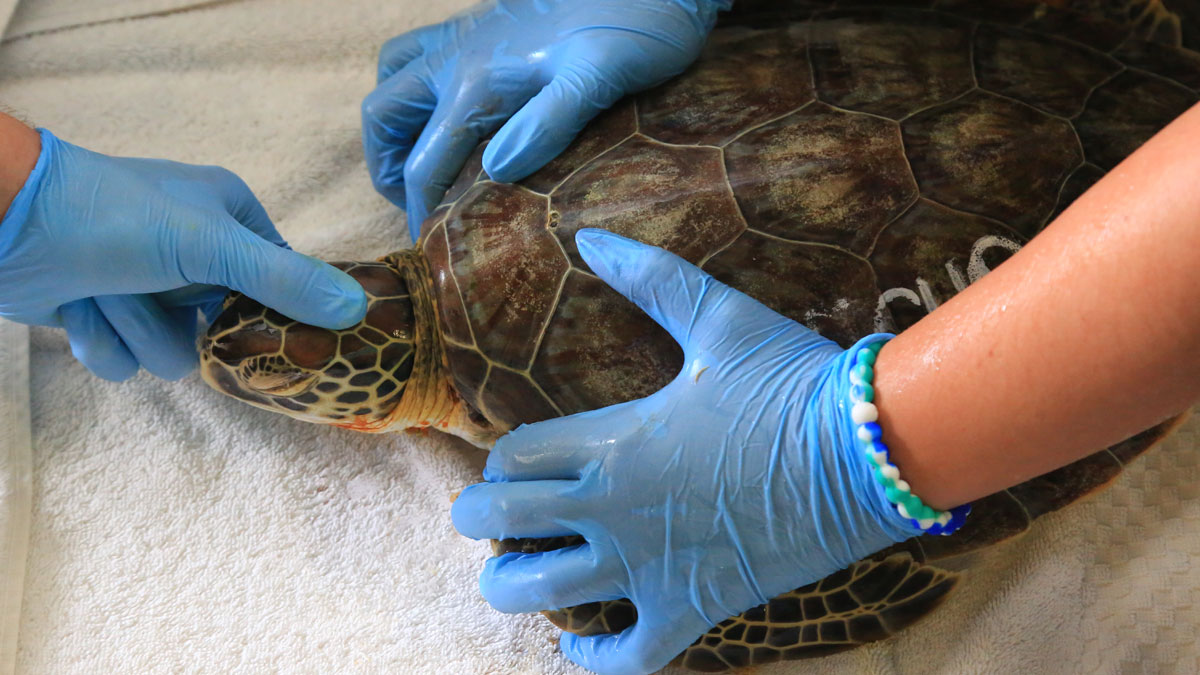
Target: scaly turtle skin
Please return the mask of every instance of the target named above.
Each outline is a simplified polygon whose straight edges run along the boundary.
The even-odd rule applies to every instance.
[[[573,236],[580,227],[600,227],[667,248],[782,313],[847,346],[866,332],[903,329],[1008,257],[1108,170],[1200,98],[1200,55],[1179,47],[1179,24],[1155,2],[1109,3],[1093,0],[1055,5],[1136,6],[1123,22],[1022,1],[867,2],[742,2],[714,32],[699,62],[680,78],[624,102],[595,120],[564,154],[516,186],[492,183],[480,169],[481,147],[424,227],[416,247],[375,262],[341,265],[366,288],[372,302],[363,324],[340,332],[300,325],[235,294],[209,332],[201,353],[203,377],[217,389],[255,405],[301,418],[370,432],[433,426],[485,446],[514,426],[609,405],[651,394],[671,380],[683,363],[680,350],[664,331],[589,272],[575,249]],[[927,614],[954,588],[956,573],[931,565],[1026,531],[1031,521],[1105,485],[1169,429],[1164,424],[1049,474],[979,501],[965,528],[954,536],[916,538],[719,624],[680,656],[689,668],[714,670],[835,652],[887,637]],[[616,600],[546,613],[557,625],[582,634],[620,631],[637,618],[631,603]],[[498,541],[496,550],[548,550],[578,539]]]

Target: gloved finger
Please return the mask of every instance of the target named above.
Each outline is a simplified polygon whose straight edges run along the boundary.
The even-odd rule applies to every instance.
[[[174,380],[184,377],[194,369],[199,359],[194,345],[195,335],[186,325],[181,325],[149,295],[100,295],[94,299],[97,306],[130,352],[148,372],[163,379]],[[190,329],[194,331],[194,320]]]
[[[601,409],[548,420],[520,427],[499,438],[488,456],[483,475],[486,481],[524,481],[560,479],[565,480],[578,479],[587,466],[608,454],[616,441],[644,429],[644,420],[631,401]]]
[[[581,229],[576,236],[577,247],[583,259],[600,278],[637,305],[665,329],[686,349],[690,343],[691,333],[705,297],[713,293],[724,294],[730,290],[705,272],[675,255],[660,248],[648,245],[599,229]]]
[[[191,351],[195,354],[197,347],[198,329],[199,323],[198,306],[185,306],[183,307],[163,307],[172,322],[179,327],[181,333],[192,336],[191,345]]]
[[[214,284],[240,291],[261,303],[301,322],[333,329],[346,328],[360,321],[365,314],[367,301],[363,288],[346,273],[317,259],[271,244],[227,216],[202,227],[184,229],[175,243],[182,278],[191,283]]]
[[[418,28],[392,38],[385,42],[381,48],[378,60],[377,75],[377,83],[381,83],[422,55],[426,49],[426,44],[430,44],[435,41],[441,28],[440,24]]]
[[[474,539],[543,538],[577,534],[568,523],[580,512],[581,501],[570,493],[579,487],[576,481],[525,481],[513,483],[482,483],[469,486],[460,493],[453,503],[451,512],[453,524],[461,535]]]
[[[437,94],[430,83],[428,68],[423,58],[417,58],[377,86],[363,101],[361,113],[362,119],[364,153],[369,173],[377,191],[396,205],[405,208],[405,164],[418,138],[430,119],[437,104]]]
[[[670,252],[601,230],[581,229],[576,236],[577,247],[584,260],[600,278],[637,305],[672,335],[686,353],[700,347],[718,357],[732,357],[745,352],[747,341],[765,341],[787,330],[802,340],[796,345],[799,354],[809,347],[827,348],[831,343],[826,340],[809,341],[816,334],[776,313],[752,298],[716,280],[704,271]]]
[[[280,234],[258,198],[244,181],[231,171],[218,167],[212,167],[220,172],[216,179],[220,182],[224,205],[228,213],[236,220],[256,234],[271,243],[284,248],[291,248]]]
[[[480,591],[492,608],[505,613],[521,613],[563,608],[591,602],[621,599],[624,595],[617,575],[624,572],[619,563],[607,564],[597,560],[590,546],[584,545],[532,554],[510,553],[488,560],[480,577]]]
[[[223,286],[208,284],[192,284],[153,294],[159,305],[169,310],[176,308],[190,307],[203,309],[215,303],[220,305],[229,293],[229,289]]]
[[[560,649],[570,660],[584,668],[602,675],[628,675],[632,673],[645,674],[656,672],[667,664],[706,631],[708,627],[698,628],[693,618],[679,618],[670,622],[658,622],[653,628],[643,616],[639,615],[639,620],[619,634],[607,634],[585,637],[565,632],[560,637]]]
[[[190,284],[190,285],[153,294],[156,302],[181,322],[185,319],[195,323],[199,320],[195,311],[200,310],[209,322],[223,311],[224,300],[230,293],[229,289],[221,286],[205,284]]]
[[[534,93],[523,94],[519,89],[507,89],[504,96],[478,87],[455,95],[442,98],[408,158],[404,171],[408,224],[414,242],[419,238],[421,225],[441,200],[460,172],[467,159],[483,138],[497,129],[522,104]]]
[[[66,330],[72,353],[78,360],[94,374],[103,379],[116,382],[124,381],[135,375],[139,368],[138,362],[90,297],[64,304],[59,311],[62,326]]]
[[[590,120],[620,99],[624,92],[599,75],[594,67],[584,61],[576,65],[565,67],[535,96],[506,123],[489,143],[483,154],[483,167],[494,181],[507,182],[521,180],[539,169],[562,152]]]

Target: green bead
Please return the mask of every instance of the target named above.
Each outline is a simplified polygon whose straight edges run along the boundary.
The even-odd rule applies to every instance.
[[[874,342],[867,346],[867,348],[877,355],[882,348],[886,341],[878,341]]]
[[[855,366],[853,372],[858,377],[859,381],[865,384],[870,384],[873,380],[873,370],[870,365],[864,363],[860,363]]]
[[[868,365],[874,365],[876,361],[876,357],[877,353],[867,348],[861,348],[856,355],[858,363],[864,363]]]
[[[864,383],[860,385],[862,393],[863,399],[866,402],[873,402],[874,396],[874,390],[872,385],[864,382]]]
[[[894,504],[900,502],[904,495],[900,490],[893,485],[885,487],[885,494],[889,502]]]
[[[889,485],[889,481],[882,473],[879,467],[877,466],[873,468],[873,473],[874,477],[879,484],[886,487]]]
[[[909,493],[905,499],[905,505],[910,515],[913,514],[921,513],[924,505],[916,495]]]

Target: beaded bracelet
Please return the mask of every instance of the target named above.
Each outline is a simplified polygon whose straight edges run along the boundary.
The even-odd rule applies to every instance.
[[[863,449],[875,479],[882,487],[887,500],[894,505],[901,516],[909,520],[912,525],[927,534],[948,535],[959,529],[970,511],[970,505],[963,505],[947,511],[937,511],[926,505],[912,492],[908,483],[900,479],[898,467],[889,462],[888,448],[881,441],[882,431],[877,421],[879,412],[874,404],[873,365],[886,339],[871,343],[856,352],[850,370],[850,386],[851,418],[856,427],[856,435],[863,444]]]

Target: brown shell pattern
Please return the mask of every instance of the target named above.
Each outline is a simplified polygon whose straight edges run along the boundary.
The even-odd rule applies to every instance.
[[[575,251],[573,236],[581,227],[601,227],[666,248],[844,346],[872,330],[902,330],[1002,262],[1131,151],[1200,99],[1200,55],[1176,46],[1143,40],[1130,25],[1024,1],[746,2],[724,19],[693,68],[668,84],[624,102],[598,118],[560,158],[518,185],[496,185],[480,170],[478,154],[423,231],[453,379],[462,397],[501,429],[647,396],[673,379],[682,363],[680,350],[659,327],[590,273]],[[961,535],[910,542],[903,550],[855,568],[723,623],[682,655],[687,666],[711,670],[839,650],[889,635],[934,606],[954,582],[924,561],[962,553],[1024,531],[1031,520],[1103,485],[1164,432],[1159,428],[1068,467],[981,501]],[[633,620],[632,606],[614,603],[555,613],[554,621],[574,631],[618,630]],[[762,623],[755,613],[796,619]]]

